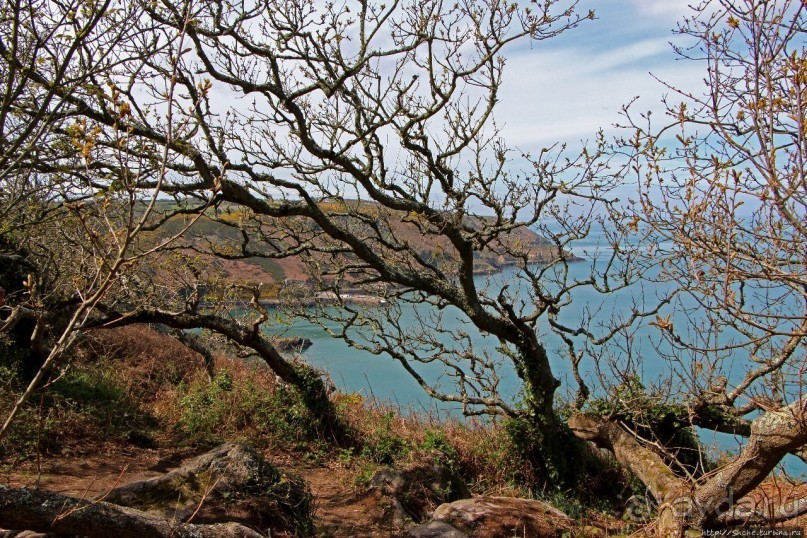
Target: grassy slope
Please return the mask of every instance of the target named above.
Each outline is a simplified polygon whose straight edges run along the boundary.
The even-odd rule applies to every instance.
[[[313,518],[321,536],[396,536],[398,531],[392,523],[389,498],[367,491],[367,480],[384,464],[400,467],[435,462],[457,471],[475,495],[502,495],[545,499],[580,522],[580,537],[585,526],[593,524],[620,535],[638,529],[617,518],[626,499],[645,493],[612,468],[593,473],[574,490],[541,489],[536,483],[522,436],[524,426],[506,421],[491,423],[447,421],[431,416],[408,414],[353,394],[332,394],[336,404],[364,442],[359,449],[339,450],[316,433],[311,418],[293,391],[280,384],[268,370],[223,356],[217,357],[217,373],[211,381],[205,373],[201,358],[170,338],[141,326],[98,332],[81,345],[70,368],[25,409],[9,436],[0,443],[0,483],[40,486],[79,496],[101,494],[120,483],[150,477],[222,441],[246,442],[259,448],[272,463],[301,474],[311,485],[317,510]],[[22,386],[13,363],[0,356],[0,413],[5,413]],[[791,495],[794,485],[775,480],[764,483],[753,495],[766,501]],[[807,516],[791,523],[804,527]]]

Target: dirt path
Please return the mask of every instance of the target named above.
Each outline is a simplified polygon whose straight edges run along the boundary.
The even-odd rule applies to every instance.
[[[0,464],[0,483],[20,487],[36,487],[81,498],[97,498],[119,485],[160,475],[206,450],[200,449],[150,449],[128,448],[110,445],[96,448],[92,453],[61,456],[42,461],[40,465],[31,461],[20,464]],[[399,530],[394,527],[389,516],[389,500],[378,494],[366,491],[355,485],[356,472],[335,461],[319,465],[308,464],[285,454],[274,457],[268,452],[265,459],[282,469],[300,475],[309,485],[313,496],[314,522],[317,536],[328,538],[383,538],[401,536]],[[807,496],[807,483],[796,486],[784,482],[771,480],[759,487],[748,499],[759,510],[772,500],[778,505],[787,500]],[[788,526],[803,528],[807,527],[807,514],[789,522]]]
[[[384,521],[385,507],[384,499],[371,493],[364,493],[354,485],[354,475],[346,470],[331,466],[306,468],[296,470],[310,485],[314,499],[314,517],[318,536],[339,538],[358,537],[388,537],[397,535],[394,529]]]
[[[176,466],[180,462],[201,452],[196,450],[122,448],[118,446],[101,447],[91,455],[79,454],[46,459],[39,464],[35,461],[29,461],[18,464],[11,463],[0,466],[0,483],[18,487],[39,487],[43,489],[81,498],[94,498],[120,485],[157,476]]]

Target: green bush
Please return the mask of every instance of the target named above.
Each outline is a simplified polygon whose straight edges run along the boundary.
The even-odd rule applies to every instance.
[[[193,437],[201,441],[217,441],[222,429],[227,425],[232,425],[233,415],[229,395],[232,390],[232,379],[226,371],[219,371],[212,381],[208,383],[200,381],[187,385],[182,386],[185,392],[179,402],[182,413],[181,422],[183,428]]]
[[[38,423],[36,409],[29,406],[23,409],[0,444],[0,457],[4,458],[10,454],[22,458],[34,453],[37,445],[38,433]],[[0,413],[4,421],[21,392],[21,385],[18,369],[11,364],[0,364]]]
[[[2,380],[3,384],[12,383],[20,389],[22,384],[21,373],[22,363],[31,351],[18,347],[10,336],[0,332],[0,366],[3,370],[3,376]]]
[[[410,452],[412,448],[411,443],[406,439],[394,432],[392,426],[392,421],[394,417],[393,411],[382,414],[380,422],[376,424],[374,429],[365,433],[365,443],[362,449],[362,456],[380,465],[389,465],[400,459]]]
[[[140,444],[151,444],[151,438],[148,429],[153,423],[150,417],[128,398],[124,390],[117,382],[111,369],[74,366],[70,368],[45,389],[29,401],[16,418],[9,432],[0,445],[0,457],[14,456],[22,459],[33,456],[38,451],[46,453],[58,452],[69,446],[76,446],[87,440],[95,442],[99,440],[125,439]],[[5,417],[23,390],[19,372],[8,366],[0,366],[0,411]]]
[[[255,371],[235,378],[225,370],[219,370],[212,381],[201,379],[181,386],[182,395],[179,400],[181,415],[179,426],[189,437],[191,442],[204,443],[213,443],[242,436],[246,433],[250,433],[250,441],[262,441],[286,443],[302,450],[311,450],[311,445],[320,443],[316,435],[317,420],[305,406],[296,390],[285,385],[270,387],[263,385]]]
[[[425,431],[425,435],[420,447],[424,451],[439,454],[437,463],[452,467],[456,464],[458,456],[457,449],[451,444],[445,431],[437,428],[430,428]]]

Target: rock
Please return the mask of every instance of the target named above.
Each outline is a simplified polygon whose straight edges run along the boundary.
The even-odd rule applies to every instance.
[[[175,520],[184,521],[193,515],[193,521],[200,523],[215,523],[223,520],[247,524],[258,524],[263,528],[292,529],[302,535],[311,530],[311,493],[304,481],[298,477],[281,471],[265,461],[255,450],[245,445],[228,443],[190,460],[179,467],[160,476],[115,488],[104,497],[105,501]]]
[[[468,538],[468,535],[460,531],[454,527],[444,522],[438,521],[431,521],[428,523],[422,524],[412,528],[406,532],[405,537],[410,538]]]
[[[608,535],[606,531],[598,527],[590,525],[588,525],[581,528],[580,531],[580,536],[588,538],[606,538]]]
[[[302,351],[307,349],[313,345],[313,343],[310,339],[299,337],[282,337],[274,340],[273,343],[276,348],[281,351]]]
[[[421,493],[424,489],[428,491],[431,498],[439,504],[456,500],[470,498],[471,494],[467,486],[455,472],[446,466],[435,464],[415,464],[399,470],[391,467],[385,467],[376,472],[369,482],[369,487],[378,489],[388,495],[399,497],[408,495],[412,493]]]
[[[244,525],[232,522],[211,524],[186,523],[168,518],[155,516],[142,511],[101,501],[92,501],[41,490],[11,487],[0,485],[0,520],[4,526],[31,531],[22,533],[23,536],[79,536],[89,538],[107,538],[111,536],[118,538],[168,537],[175,538],[267,538],[268,534],[264,534]]]
[[[407,480],[402,471],[397,470],[391,467],[385,467],[378,470],[371,478],[368,484],[368,488],[378,490],[387,495],[395,496],[404,490],[407,484]]]
[[[368,487],[384,495],[392,497],[393,521],[397,526],[402,526],[408,519],[417,523],[423,521],[433,508],[441,504],[470,497],[470,491],[461,478],[448,467],[436,464],[415,464],[399,470],[391,467],[385,467],[376,472],[370,480]]]
[[[541,501],[504,497],[476,497],[441,505],[432,513],[432,521],[445,523],[473,538],[495,538],[508,536],[560,537],[574,528],[574,522],[559,510]]]

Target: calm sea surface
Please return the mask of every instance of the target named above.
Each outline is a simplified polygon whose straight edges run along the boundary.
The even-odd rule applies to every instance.
[[[296,321],[288,325],[275,326],[271,331],[310,339],[314,344],[302,354],[309,363],[328,372],[336,387],[342,391],[353,392],[400,406],[404,412],[425,412],[456,416],[460,413],[456,405],[439,403],[430,398],[401,365],[387,356],[378,356],[352,348],[342,340],[332,337],[320,326],[302,321]],[[632,301],[644,298],[650,303],[661,290],[657,286],[647,285],[642,289],[612,295],[606,298],[589,289],[580,289],[574,295],[572,304],[564,309],[561,319],[572,323],[581,317],[584,309],[598,309],[598,320],[630,311]],[[640,359],[638,367],[645,384],[651,384],[665,375],[668,364],[660,359],[655,349],[654,328],[646,326],[638,328],[633,338],[633,355]],[[561,394],[572,395],[575,388],[568,361],[562,357],[559,338],[547,330],[544,336],[555,376],[562,380]],[[603,262],[592,262],[593,252],[602,250],[600,236],[595,235],[577,244],[573,251],[585,260],[570,265],[570,278],[584,278],[594,269],[600,269]],[[467,331],[471,336],[475,350],[487,350],[495,353],[497,342],[478,333],[470,323],[465,322],[458,316],[449,315],[444,320],[444,328]],[[735,450],[740,441],[732,436],[702,431],[702,440],[723,450]],[[503,368],[501,388],[503,393],[515,401],[518,397],[519,383],[511,369]],[[791,475],[807,477],[807,464],[792,455],[784,461],[784,469]],[[509,267],[488,282],[480,276],[480,286],[484,283],[496,287],[506,283],[514,285],[515,270]],[[590,360],[583,369],[589,385],[595,392],[597,386],[594,365]],[[432,365],[422,370],[428,380],[439,380],[444,376],[442,370]],[[414,323],[416,307],[403,306],[402,324]],[[738,364],[729,378],[742,375],[742,364]]]

